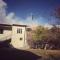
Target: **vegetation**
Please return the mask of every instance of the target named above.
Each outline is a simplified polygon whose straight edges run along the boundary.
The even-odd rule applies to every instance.
[[[35,31],[34,29],[31,34],[33,36],[31,36],[33,44],[30,44],[34,46],[31,48],[37,48],[50,49],[60,49],[60,28],[59,28],[55,26],[54,26],[50,29],[45,28],[41,26],[38,26]]]
[[[46,31],[44,28],[45,27],[40,26],[39,25],[33,33],[32,36],[33,40],[42,40]]]
[[[33,38],[35,48],[41,47],[42,48],[45,46],[42,44],[44,40],[46,40],[48,36],[47,34],[48,30],[41,26],[38,26],[34,32],[32,34],[32,40]]]

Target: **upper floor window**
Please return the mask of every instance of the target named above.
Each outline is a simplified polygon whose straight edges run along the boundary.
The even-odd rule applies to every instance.
[[[0,29],[0,34],[3,34],[3,29]]]
[[[17,29],[17,33],[21,33],[22,35],[22,29]]]

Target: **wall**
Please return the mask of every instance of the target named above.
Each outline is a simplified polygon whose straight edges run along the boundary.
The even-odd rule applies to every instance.
[[[28,45],[27,46],[26,34],[26,27],[16,26],[12,26],[12,39],[11,43],[13,46],[14,47],[18,49],[23,49],[27,47]],[[22,35],[21,33],[17,33],[17,29],[22,29]],[[19,39],[22,38],[22,40]]]
[[[11,38],[11,30],[3,30],[3,34],[0,34],[0,41],[3,41]]]

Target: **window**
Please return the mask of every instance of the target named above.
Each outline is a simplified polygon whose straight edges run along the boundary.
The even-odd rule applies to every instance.
[[[23,38],[20,38],[20,40],[23,40]]]
[[[22,29],[17,29],[17,33],[21,33],[22,35]]]
[[[0,29],[0,34],[3,34],[3,29]]]

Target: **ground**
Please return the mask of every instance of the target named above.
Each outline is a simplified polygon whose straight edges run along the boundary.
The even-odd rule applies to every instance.
[[[12,48],[0,48],[0,60],[60,60],[60,50],[50,50],[36,49],[31,49],[23,50],[19,50]]]

